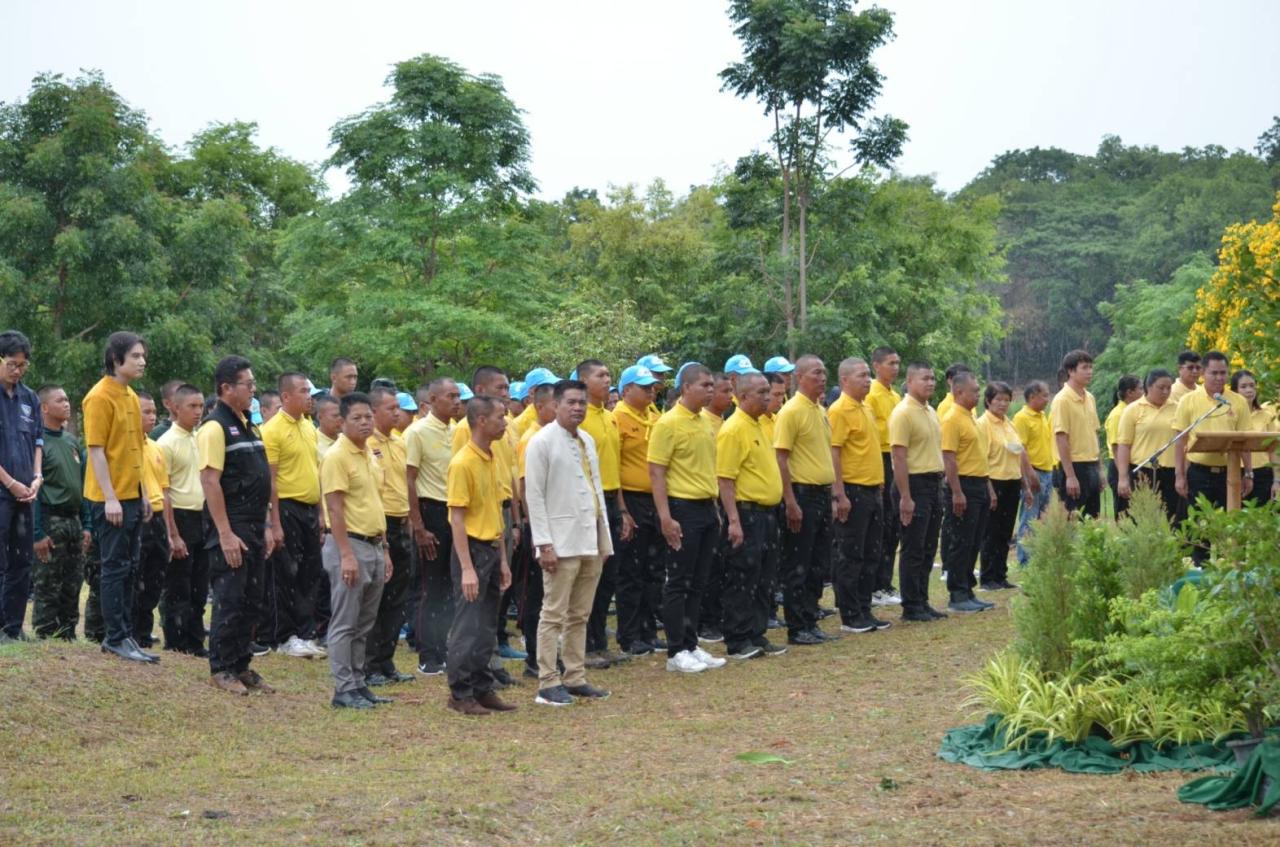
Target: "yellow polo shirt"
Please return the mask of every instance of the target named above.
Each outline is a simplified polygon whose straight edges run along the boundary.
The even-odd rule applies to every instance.
[[[1251,410],[1249,430],[1256,432],[1263,432],[1280,433],[1280,423],[1274,410],[1267,405]],[[1252,453],[1252,467],[1256,469],[1267,466],[1270,462],[1270,457],[1268,451],[1257,451]],[[1271,446],[1271,449],[1280,452],[1280,442]]]
[[[626,491],[647,493],[651,492],[647,455],[651,429],[658,416],[650,413],[648,409],[637,411],[624,401],[616,406],[613,413],[618,430],[620,445],[620,462],[619,473],[621,488]]]
[[[1246,400],[1238,394],[1223,392],[1228,404],[1216,410],[1197,426],[1195,431],[1188,436],[1193,448],[1196,433],[1225,432],[1242,432],[1251,430],[1252,416]],[[1216,401],[1208,395],[1203,384],[1194,391],[1185,394],[1178,403],[1171,429],[1176,432],[1184,429],[1216,405]],[[1188,461],[1204,465],[1221,467],[1226,465],[1226,454],[1219,452],[1187,452]]]
[[[758,420],[767,439],[772,444],[774,440],[776,428],[776,415],[766,412],[761,415]]]
[[[715,469],[716,442],[709,425],[701,415],[693,413],[681,403],[677,403],[652,425],[646,461],[667,468],[666,486],[668,495],[680,499],[699,500],[716,498],[718,492]]]
[[[317,504],[320,497],[318,434],[314,424],[304,417],[294,419],[281,409],[259,429],[269,464],[275,467],[277,495],[280,499],[294,500],[309,505]]]
[[[337,440],[329,437],[317,428],[317,456],[318,462],[322,462],[326,454]]]
[[[537,419],[537,413],[535,405],[532,402],[522,410],[522,411],[511,423],[517,438],[522,438],[526,430],[536,423]]]
[[[468,440],[450,462],[447,474],[447,503],[449,507],[465,509],[464,523],[467,536],[482,541],[495,541],[501,537],[503,529],[502,504],[504,496],[500,478],[503,472],[495,453],[485,453]]]
[[[860,485],[875,486],[884,484],[884,471],[878,425],[873,411],[868,402],[855,400],[843,392],[827,410],[831,434],[831,447],[840,448],[841,468],[841,478],[843,482]]]
[[[716,437],[716,476],[735,481],[735,499],[767,507],[776,505],[782,499],[782,481],[774,449],[766,437],[758,420],[738,408],[720,429]]]
[[[451,444],[454,428],[451,422],[441,420],[429,411],[426,416],[414,422],[405,432],[404,439],[406,446],[406,464],[417,469],[415,490],[418,497],[444,502],[447,498],[446,480],[448,466],[453,455]]]
[[[324,495],[342,493],[346,528],[348,532],[373,537],[384,535],[387,527],[380,490],[383,484],[384,474],[368,443],[361,449],[341,433],[333,446],[326,454],[320,470],[321,484]]]
[[[786,402],[779,412],[775,426],[774,448],[789,451],[788,462],[792,483],[811,485],[828,485],[834,482],[835,475],[830,453],[831,441],[831,426],[821,406],[799,392]]]
[[[1201,385],[1198,382],[1195,388],[1189,388],[1175,375],[1172,385],[1170,395],[1166,404],[1171,405],[1176,409],[1178,403],[1183,396],[1195,390]]]
[[[170,481],[170,499],[173,508],[190,511],[200,511],[204,504],[204,495],[198,467],[198,449],[195,435],[174,423],[156,442],[164,454]]]
[[[620,485],[620,438],[617,424],[614,419],[614,415],[603,407],[588,403],[585,418],[580,427],[591,436],[595,443],[597,451],[602,487],[605,492],[616,491]]]
[[[1120,419],[1128,404],[1121,400],[1111,410],[1104,421],[1103,427],[1105,435],[1103,445],[1108,459],[1115,459],[1110,445],[1116,444]]]
[[[518,476],[520,480],[526,478],[526,456],[528,446],[533,436],[542,428],[542,424],[535,417],[534,421],[525,428],[517,447],[517,458]]]
[[[988,411],[979,417],[977,425],[985,437],[988,445],[987,458],[988,474],[991,479],[1003,481],[1021,479],[1021,457],[1024,447],[1016,429],[1007,415],[1000,420]]]
[[[143,479],[149,502],[153,511],[158,514],[163,510],[164,502],[164,491],[170,487],[170,479],[167,468],[167,463],[163,452],[157,444],[149,439],[144,439],[143,456]]]
[[[140,498],[142,485],[143,448],[146,437],[142,430],[139,396],[128,386],[120,384],[111,376],[104,376],[86,395],[82,402],[84,443],[86,448],[103,447],[110,478],[117,499],[122,501]],[[105,504],[106,497],[96,477],[92,461],[86,463],[83,492],[84,498]]]
[[[704,408],[701,413],[711,427],[713,435],[717,435],[725,422],[725,418],[712,412],[709,408]],[[734,407],[736,410],[736,401]]]
[[[491,443],[490,448],[492,455],[498,462],[499,483],[503,496],[503,501],[512,498],[514,476],[517,470],[516,451],[518,440],[511,425],[512,417],[507,415],[508,425],[502,438]],[[451,444],[452,452],[455,457],[466,444],[471,443],[471,428],[465,417],[454,426]]]
[[[394,431],[388,436],[384,436],[375,428],[367,443],[383,473],[383,479],[380,485],[380,494],[384,511],[387,516],[399,518],[407,517],[409,509],[406,474],[406,444],[402,436]]]
[[[907,447],[907,469],[909,474],[941,473],[943,469],[941,450],[941,429],[936,412],[926,403],[922,403],[907,394],[891,414],[888,427],[891,446]]]
[[[1078,395],[1069,384],[1065,384],[1053,399],[1050,415],[1051,428],[1055,436],[1059,433],[1065,433],[1068,437],[1071,462],[1097,462],[1100,453],[1097,436],[1099,424],[1094,397],[1088,390]]]
[[[953,404],[947,415],[941,422],[941,450],[955,454],[958,475],[973,477],[989,477],[989,468],[987,459],[988,447],[984,431],[980,430],[970,411]]]
[[[948,392],[940,402],[937,408],[937,413],[940,420],[944,420],[954,406],[954,398],[952,392]]]
[[[1052,471],[1057,464],[1054,440],[1048,415],[1043,411],[1037,412],[1024,405],[1013,417],[1013,425],[1027,453],[1030,463],[1037,471],[1046,472]]]
[[[1169,441],[1176,412],[1176,404],[1168,400],[1163,406],[1157,407],[1144,396],[1125,407],[1117,426],[1116,443],[1130,445],[1130,465],[1139,465]],[[1159,457],[1158,467],[1175,468],[1175,450],[1171,447]]]
[[[878,380],[873,380],[868,394],[864,402],[871,407],[876,419],[878,432],[882,453],[889,453],[891,449],[888,432],[888,420],[894,408],[901,402],[902,397],[893,387],[886,387]]]

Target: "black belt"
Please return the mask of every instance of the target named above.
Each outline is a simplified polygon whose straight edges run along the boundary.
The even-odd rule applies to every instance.
[[[703,504],[710,504],[715,502],[715,498],[693,499],[674,497],[669,496],[668,499],[669,503],[677,503],[698,505]]]
[[[943,476],[943,472],[923,472],[921,473],[908,473],[909,479],[936,480],[941,480]]]
[[[777,508],[777,504],[767,506],[756,503],[752,501],[737,500],[736,505],[739,511],[748,511],[768,513],[775,511]]]
[[[1201,469],[1206,472],[1216,474],[1221,473],[1225,473],[1227,467],[1223,466],[1216,466],[1195,462],[1189,462],[1190,465]]]
[[[469,542],[491,547],[497,548],[501,539],[487,540],[479,539],[472,536],[466,536]]]
[[[348,538],[364,542],[371,545],[380,546],[385,540],[385,535],[374,536],[370,536],[352,532],[347,532]]]
[[[879,491],[883,486],[883,484],[872,485],[870,484],[864,484],[848,482],[841,482],[844,486],[867,491]]]
[[[830,484],[815,484],[797,483],[793,482],[792,485],[794,490],[810,492],[829,492],[831,487]]]

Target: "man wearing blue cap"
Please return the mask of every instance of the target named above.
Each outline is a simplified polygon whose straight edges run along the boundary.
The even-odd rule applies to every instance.
[[[661,552],[662,539],[654,505],[647,459],[650,431],[658,416],[650,410],[653,386],[659,384],[656,377],[646,366],[634,365],[622,371],[619,382],[620,401],[614,411],[620,442],[620,482],[624,504],[634,523],[634,530],[630,537],[620,542],[616,555],[619,561],[617,579],[617,639],[623,651],[633,655],[649,654],[657,648],[655,617],[661,610],[661,593],[665,575]]]
[[[652,374],[656,381],[650,388],[651,392],[650,411],[656,414],[661,414],[660,400],[664,400],[665,378],[672,370],[658,354],[649,354],[638,359],[635,365],[646,368]]]
[[[526,401],[526,407],[511,421],[510,426],[513,430],[517,444],[524,433],[537,418],[537,412],[531,400],[536,389],[542,385],[555,385],[560,379],[551,371],[544,367],[538,367],[529,371],[522,382],[512,383],[512,392],[514,397],[516,384],[521,386],[521,399]]]
[[[393,428],[396,433],[402,435],[415,420],[418,409],[417,403],[413,395],[399,390],[395,395],[397,400],[395,425]]]
[[[766,375],[777,374],[781,376],[785,382],[787,392],[791,389],[792,374],[796,370],[796,366],[785,357],[781,356],[775,356],[767,360],[763,367],[763,371]]]

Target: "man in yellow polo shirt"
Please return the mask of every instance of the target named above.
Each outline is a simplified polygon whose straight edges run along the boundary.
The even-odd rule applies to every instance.
[[[1192,350],[1184,350],[1177,356],[1177,377],[1173,382],[1168,402],[1176,409],[1178,403],[1184,395],[1196,390],[1203,370],[1203,364],[1200,354]]]
[[[943,507],[943,568],[946,572],[950,611],[965,613],[978,612],[994,607],[993,603],[977,600],[974,590],[975,581],[974,570],[981,548],[986,521],[996,502],[996,496],[990,481],[987,429],[976,424],[972,414],[977,405],[979,388],[976,377],[968,370],[956,374],[952,381],[953,408],[941,422],[941,444],[946,485]]]
[[[587,387],[587,411],[581,427],[595,442],[613,551],[617,550],[624,536],[629,538],[634,531],[634,522],[627,510],[621,488],[620,474],[621,448],[619,429],[613,413],[605,409],[611,385],[611,373],[604,363],[596,359],[588,359],[579,363],[576,369],[579,378]],[[587,668],[602,668],[631,656],[627,653],[617,654],[608,649],[607,616],[617,585],[618,555],[611,554],[604,559],[586,632]]]
[[[889,421],[889,436],[893,457],[894,483],[898,493],[899,522],[903,525],[899,568],[903,621],[928,622],[947,617],[928,603],[928,582],[937,548],[942,514],[939,490],[942,479],[941,430],[937,415],[929,403],[936,385],[936,378],[931,366],[923,362],[908,363],[904,398],[894,410]]]
[[[453,415],[459,400],[459,387],[453,379],[442,377],[431,382],[428,388],[427,414],[406,430],[406,488],[410,500],[409,521],[418,556],[416,597],[417,601],[414,631],[419,673],[432,676],[442,674],[445,669],[447,634],[453,615],[453,585],[450,570],[452,539],[449,523],[446,482],[449,463],[452,457]]]
[[[1050,417],[1060,464],[1055,476],[1055,486],[1069,513],[1082,510],[1086,516],[1097,518],[1100,511],[1101,481],[1099,471],[1099,451],[1098,432],[1100,426],[1093,395],[1087,389],[1093,374],[1093,358],[1084,350],[1073,350],[1064,357],[1061,370],[1067,374],[1067,381],[1053,400]]]
[[[782,497],[781,478],[772,446],[758,422],[768,405],[769,381],[761,373],[740,373],[737,382],[737,409],[716,435],[716,468],[721,502],[726,518],[726,550],[722,590],[724,639],[729,658],[741,660],[785,653],[787,647],[771,644],[765,635],[773,605],[772,589],[779,556],[777,506]]]
[[[84,483],[84,498],[90,501],[101,563],[99,596],[106,631],[101,649],[127,660],[144,663],[159,662],[159,656],[143,651],[134,639],[131,619],[135,576],[139,561],[142,526],[152,515],[142,477],[143,433],[139,400],[128,384],[142,377],[146,367],[146,344],[134,333],[116,332],[109,337],[104,355],[105,375],[87,394],[82,404],[85,443],[90,457]]]
[[[322,565],[320,537],[322,521],[319,469],[318,432],[306,415],[310,399],[307,376],[297,372],[286,372],[277,379],[282,408],[260,428],[276,492],[275,515],[276,552],[268,559],[264,601],[264,616],[259,622],[256,641],[273,647],[283,655],[307,659],[326,654],[315,641],[318,625],[317,608],[328,609],[328,602],[319,602],[319,594],[330,595],[330,587]]]
[[[374,416],[369,396],[353,391],[339,400],[339,410],[344,422],[343,431],[325,457],[321,469],[321,484],[329,518],[330,532],[323,546],[322,557],[331,587],[331,614],[327,646],[330,669],[336,688],[330,704],[335,708],[369,709],[391,700],[374,694],[367,685],[365,671],[367,639],[375,621],[385,583],[394,576],[394,566],[385,546],[386,522],[380,490],[385,477],[367,442],[374,431]]]
[[[707,583],[702,593],[698,631],[699,641],[706,643],[718,643],[723,641],[722,624],[723,611],[721,597],[723,586],[725,551],[719,546],[712,560]],[[717,372],[713,374],[714,387],[711,401],[702,411],[715,437],[725,422],[725,415],[733,411],[736,385],[742,374],[755,371],[746,356],[739,353],[726,362],[726,369],[733,367],[733,372]]]
[[[647,367],[634,365],[622,371],[619,382],[620,400],[613,413],[620,440],[620,482],[625,509],[634,524],[634,532],[615,549],[619,564],[617,579],[617,638],[622,651],[634,655],[645,655],[659,648],[654,617],[661,611],[664,564],[660,554],[661,534],[653,499],[647,457],[651,428],[659,416],[649,409],[652,387],[659,381]]]
[[[383,474],[379,490],[386,526],[386,549],[392,564],[392,572],[383,589],[374,624],[369,634],[365,668],[365,680],[371,686],[412,681],[414,677],[397,669],[393,658],[404,621],[412,567],[411,539],[408,517],[410,511],[407,484],[407,446],[396,427],[400,407],[397,392],[387,388],[375,388],[368,392],[374,415],[374,430],[369,437],[368,445]]]
[[[759,420],[766,436],[772,444],[775,430],[776,417],[787,400],[787,391],[789,383],[789,373],[774,372],[764,374],[770,386],[769,401],[765,412],[760,416]]]
[[[898,519],[896,490],[893,484],[892,454],[888,433],[888,422],[894,408],[901,402],[902,396],[894,388],[901,367],[901,357],[892,347],[880,346],[873,351],[871,361],[874,377],[865,401],[875,415],[880,445],[884,484],[882,488],[882,537],[880,555],[872,598],[872,606],[901,605],[901,598],[894,587],[893,576],[900,536],[901,525]]]
[[[153,516],[143,525],[138,570],[135,576],[132,616],[133,639],[143,648],[151,648],[155,642],[153,634],[155,612],[159,603],[171,558],[183,558],[186,552],[176,527],[169,494],[170,482],[165,456],[155,441],[145,438],[143,444],[143,480]],[[155,428],[158,419],[157,406],[151,395],[138,391],[143,432],[148,434]]]
[[[668,657],[667,671],[694,673],[723,665],[726,660],[714,657],[698,646],[696,629],[700,616],[701,595],[719,537],[719,520],[715,504],[718,488],[715,471],[715,439],[702,412],[711,397],[714,385],[711,371],[700,363],[688,362],[678,370],[674,386],[678,399],[652,427],[647,455],[654,504],[665,545],[665,579],[662,607]]]
[[[339,411],[338,400],[326,393],[312,396],[315,425],[317,430],[317,453],[318,461],[322,461],[327,451],[333,444],[342,430],[342,421]]]
[[[956,375],[962,372],[969,372],[972,370],[964,363],[954,363],[945,370],[945,378],[948,388],[948,392],[940,402],[937,408],[937,413],[940,421],[945,419],[954,405],[953,383]]]
[[[1214,508],[1225,509],[1227,497],[1226,473],[1227,455],[1222,452],[1188,451],[1188,440],[1193,447],[1196,434],[1220,432],[1242,432],[1250,430],[1251,414],[1247,401],[1237,393],[1226,390],[1229,369],[1226,355],[1216,349],[1203,356],[1203,384],[1195,390],[1184,394],[1177,406],[1171,428],[1173,433],[1181,432],[1203,416],[1192,432],[1175,443],[1175,488],[1193,506],[1202,494]],[[1243,468],[1242,495],[1247,496],[1252,490],[1253,477],[1251,453],[1242,453],[1241,458]],[[1193,551],[1193,559],[1198,566],[1208,555],[1208,548],[1197,546]]]
[[[870,370],[865,360],[851,356],[840,363],[838,374],[841,393],[827,410],[831,433],[831,456],[834,471],[837,475],[835,535],[839,546],[832,580],[842,621],[842,631],[868,633],[891,625],[872,616],[872,598],[879,570],[882,539],[884,471],[877,420],[868,399],[872,383]]]
[[[821,358],[805,354],[794,363],[797,393],[784,405],[777,418],[774,441],[782,481],[785,522],[783,532],[781,580],[789,644],[816,645],[836,638],[822,633],[818,626],[818,605],[830,567],[832,520],[832,502],[835,496],[835,476],[831,460],[831,426],[819,402],[826,389],[827,371]]]
[[[512,583],[503,537],[502,501],[507,495],[502,486],[505,471],[492,447],[503,439],[507,426],[505,405],[500,398],[476,394],[467,404],[467,420],[470,438],[454,456],[448,468],[447,489],[452,545],[451,564],[456,612],[448,635],[447,674],[450,691],[447,707],[463,715],[478,716],[517,708],[502,701],[495,691],[496,680],[491,663],[496,651],[499,602]]]
[[[208,592],[208,557],[203,542],[202,514],[204,497],[200,480],[195,432],[203,415],[203,393],[193,385],[182,383],[171,393],[172,424],[156,442],[165,456],[175,523],[186,555],[175,547],[176,555],[167,570],[166,582],[161,600],[161,613],[166,649],[207,657],[204,645],[205,630],[203,621]]]
[[[1039,484],[1030,501],[1022,504],[1017,533],[1016,555],[1019,566],[1026,566],[1028,555],[1021,541],[1033,522],[1039,518],[1048,507],[1052,496],[1054,470],[1057,463],[1051,424],[1045,410],[1051,397],[1048,385],[1038,380],[1033,380],[1024,387],[1024,406],[1011,418],[1014,428],[1022,444]]]

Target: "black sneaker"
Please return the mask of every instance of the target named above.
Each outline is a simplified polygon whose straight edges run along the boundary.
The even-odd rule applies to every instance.
[[[724,641],[723,633],[718,629],[714,627],[704,627],[699,630],[698,637],[698,641],[706,643],[720,643]]]
[[[663,639],[654,637],[645,640],[656,651],[665,651],[668,647],[667,642]]]
[[[902,620],[910,622],[922,622],[926,623],[933,622],[938,619],[928,611],[923,610],[911,610],[905,611],[902,615]]]
[[[655,648],[646,642],[640,641],[634,641],[623,651],[632,656],[638,656],[647,655],[653,653]]]
[[[939,611],[930,606],[926,605],[926,611],[930,616],[936,620],[945,619],[949,617],[949,615]]]
[[[535,703],[539,704],[559,707],[572,705],[574,702],[574,698],[563,685],[558,685],[551,688],[545,689],[540,689],[535,696]]]
[[[865,618],[859,617],[847,623],[841,624],[841,632],[862,633],[874,632],[877,628],[874,623]]]
[[[834,615],[838,612],[835,609],[823,607],[819,607],[817,611],[817,619],[822,620]]]
[[[412,681],[416,678],[412,674],[401,672],[396,669],[392,669],[389,673],[385,674],[388,679],[391,683],[403,683]]]
[[[825,643],[825,639],[820,636],[816,635],[810,630],[803,630],[793,635],[788,636],[788,643],[801,646],[811,646]]]
[[[606,690],[597,688],[585,683],[578,686],[564,686],[564,690],[573,697],[577,698],[602,700],[606,699],[610,696],[610,692]]]
[[[1001,588],[1007,590],[1013,590],[1018,588],[1017,585],[1012,583],[1007,580],[1001,580],[999,584],[1000,584]]]
[[[495,667],[490,670],[496,683],[504,688],[516,685],[516,681],[505,668],[499,668]]]
[[[428,676],[434,676],[444,674],[446,669],[445,663],[428,660],[419,662],[418,669],[419,673]]]
[[[526,665],[523,670],[522,675],[525,678],[534,680],[538,680],[540,677],[539,671],[535,668]]]
[[[392,679],[380,672],[374,672],[366,675],[365,680],[367,686],[372,687],[377,687],[384,686],[390,683]]]
[[[892,625],[890,621],[879,619],[871,615],[867,615],[867,620],[874,625],[877,630],[889,629]]]
[[[751,659],[763,656],[763,651],[761,647],[749,644],[732,651],[727,654],[729,659],[738,661]]]
[[[251,642],[249,646],[251,653],[255,657],[260,657],[268,655],[272,650],[269,646],[256,642]]]
[[[770,617],[767,624],[767,629],[781,629],[786,627],[785,622],[776,617]]]
[[[787,651],[787,647],[782,645],[772,643],[766,640],[756,645],[760,647],[763,656],[770,657],[784,655]]]
[[[979,590],[986,591],[995,591],[1002,590],[1004,586],[1000,582],[992,581],[985,582],[982,582],[979,586]]]
[[[825,632],[815,625],[809,631],[810,633],[824,642],[839,640],[841,636],[837,634]]]

